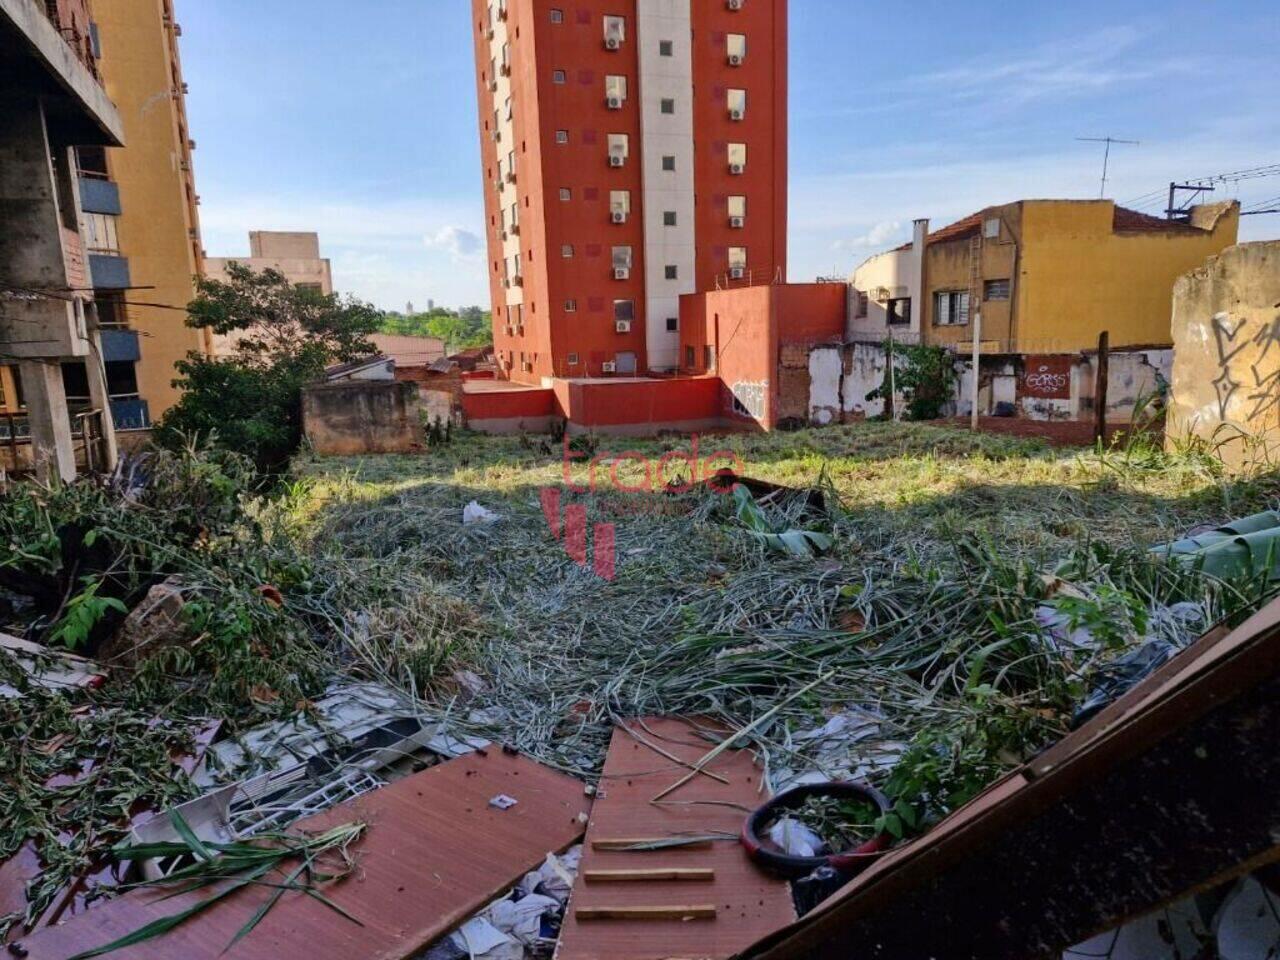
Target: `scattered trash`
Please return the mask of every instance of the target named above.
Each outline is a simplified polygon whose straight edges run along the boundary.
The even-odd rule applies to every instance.
[[[494,797],[489,801],[489,805],[501,810],[507,810],[517,805],[518,801],[510,796],[500,794]]]
[[[742,842],[751,858],[768,870],[791,879],[807,876],[820,867],[830,867],[849,877],[866,868],[892,844],[880,822],[892,806],[883,794],[868,785],[843,782],[829,782],[798,787],[773,797],[755,810],[748,818],[742,830]]]
[[[769,827],[767,833],[768,839],[790,856],[809,858],[815,857],[825,845],[823,839],[801,822],[792,818],[787,817],[778,820]]]
[[[473,500],[463,509],[463,525],[488,524],[494,523],[501,519],[499,515],[482,506],[478,502]]]
[[[1073,729],[1078,728],[1095,716],[1106,707],[1170,660],[1179,652],[1179,648],[1164,640],[1151,640],[1098,668],[1095,674],[1094,684],[1085,699],[1073,714],[1071,724]]]
[[[106,681],[105,671],[95,662],[62,650],[53,649],[16,637],[0,633],[0,657],[13,661],[29,682],[50,690],[73,688],[96,688]],[[0,698],[21,697],[21,692],[13,685],[0,680]]]

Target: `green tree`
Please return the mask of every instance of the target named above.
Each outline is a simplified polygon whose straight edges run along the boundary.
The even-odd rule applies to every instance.
[[[942,347],[926,345],[911,345],[885,342],[886,355],[894,358],[894,379],[897,390],[906,400],[907,420],[931,420],[940,418],[948,403],[954,399],[957,378],[951,353]],[[884,383],[866,395],[866,400],[889,399],[889,377],[887,369]]]
[[[199,278],[196,297],[188,306],[187,324],[230,338],[233,345],[228,355],[210,358],[194,351],[176,365],[180,376],[173,384],[184,391],[178,403],[167,412],[156,428],[156,441],[171,447],[194,435],[215,437],[218,444],[250,456],[262,472],[279,471],[299,445],[302,435],[301,392],[304,385],[320,378],[328,365],[374,354],[367,336],[380,328],[384,317],[373,306],[349,297],[328,295],[290,283],[281,273],[269,269],[259,273],[238,264],[230,264],[226,281]]]
[[[485,346],[492,343],[492,331],[491,314],[476,305],[455,311],[440,307],[428,312],[408,315],[393,312],[385,315],[380,332],[399,335],[434,337],[444,341],[448,350],[453,351],[478,346]]]

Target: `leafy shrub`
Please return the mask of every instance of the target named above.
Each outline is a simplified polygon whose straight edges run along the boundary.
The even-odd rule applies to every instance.
[[[906,399],[908,420],[933,420],[942,417],[948,404],[954,399],[957,378],[951,353],[943,347],[924,345],[907,345],[886,342],[885,349],[894,364],[894,378],[896,389]],[[889,374],[887,370],[885,380],[879,387],[867,394],[866,400],[890,400]]]

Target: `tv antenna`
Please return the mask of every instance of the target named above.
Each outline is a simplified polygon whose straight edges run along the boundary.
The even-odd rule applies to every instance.
[[[1104,159],[1101,183],[1100,198],[1106,199],[1106,186],[1108,181],[1110,152],[1113,145],[1140,145],[1140,141],[1118,139],[1108,136],[1103,138],[1091,137],[1077,137],[1076,140],[1080,142],[1091,142],[1096,143],[1100,142],[1105,144]]]

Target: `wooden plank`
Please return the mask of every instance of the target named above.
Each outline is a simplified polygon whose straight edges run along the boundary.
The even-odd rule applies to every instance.
[[[728,960],[759,938],[790,923],[795,916],[788,884],[754,867],[736,838],[747,815],[723,802],[751,808],[768,798],[761,788],[761,775],[749,751],[726,751],[707,768],[729,783],[704,776],[693,777],[661,805],[650,802],[654,795],[674,782],[714,746],[687,721],[669,718],[644,720],[643,735],[678,758],[663,770],[655,762],[655,753],[620,729],[614,732],[591,817],[579,880],[575,885],[556,954],[558,960],[651,960],[670,957]],[[675,918],[647,917],[642,913],[598,922],[598,911],[672,904],[689,907],[693,888],[698,902],[714,906],[718,922],[687,922],[682,915]],[[711,870],[714,878],[691,887],[689,880],[657,880],[641,882],[592,882],[586,878],[592,873],[622,870]],[[701,842],[697,847],[673,847],[637,854],[618,847],[680,836],[721,835],[729,839]]]
[[[661,921],[676,921],[681,923],[692,920],[715,920],[717,913],[715,904],[663,906],[659,905],[652,906],[582,907],[577,910],[577,919],[581,922],[612,920]]]
[[[544,860],[546,853],[566,848],[582,835],[589,801],[580,782],[521,757],[494,750],[461,757],[401,780],[297,825],[311,832],[358,820],[369,823],[366,835],[354,849],[358,870],[346,881],[324,888],[325,895],[364,924],[359,927],[309,896],[288,892],[245,939],[226,949],[232,938],[273,891],[262,885],[243,889],[167,935],[117,954],[124,960],[278,960],[304,950],[307,960],[394,960],[414,955],[460,924]],[[210,895],[207,891],[162,900],[168,891],[134,891],[59,927],[44,930],[22,941],[30,960],[59,960],[102,945],[159,918],[169,916]],[[499,793],[515,798],[518,804],[504,811],[489,804]]]
[[[657,869],[628,869],[584,871],[583,878],[586,883],[599,882],[607,883],[614,882],[651,882],[664,881],[687,882],[712,882],[715,878],[715,871],[711,868],[659,868]]]

